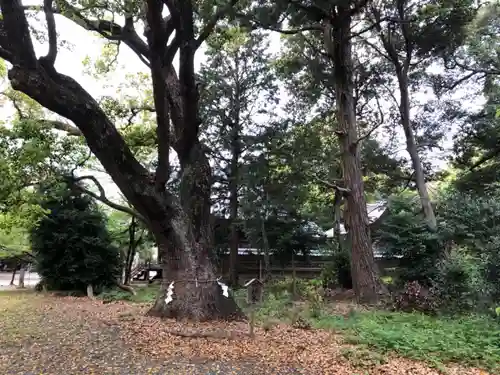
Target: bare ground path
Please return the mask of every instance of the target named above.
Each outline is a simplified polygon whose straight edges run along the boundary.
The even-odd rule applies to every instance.
[[[236,340],[197,338],[184,338],[171,335],[168,330],[186,328],[176,323],[161,321],[143,316],[146,306],[117,303],[107,304],[80,298],[63,298],[37,295],[30,292],[0,292],[0,375],[71,375],[84,374],[107,375],[124,374],[131,375],[154,374],[199,375],[232,374],[258,375],[302,374],[306,375],[325,374],[331,375],[378,374],[439,374],[436,370],[415,362],[397,359],[372,364],[370,368],[359,369],[339,353],[340,345],[332,334],[320,331],[315,332],[278,327],[266,332],[258,330],[256,339],[245,338]],[[476,375],[481,372],[470,369],[452,368],[450,374]],[[221,325],[220,329],[244,329],[236,326]],[[203,329],[208,327],[200,325],[190,329]],[[301,372],[298,367],[306,368]]]

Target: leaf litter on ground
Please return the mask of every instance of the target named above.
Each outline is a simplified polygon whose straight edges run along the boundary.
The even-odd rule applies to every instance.
[[[144,316],[150,305],[116,302],[103,304],[101,300],[90,300],[86,298],[45,296],[33,294],[14,294],[2,293],[0,297],[2,312],[0,319],[0,374],[68,375],[85,374],[107,375],[118,374],[198,374],[203,375],[214,374],[276,375],[285,374],[324,375],[385,374],[438,375],[440,371],[419,362],[393,357],[385,358],[368,350],[346,345],[341,337],[326,330],[301,330],[280,323],[268,329],[256,328],[254,339],[242,334],[249,330],[245,323],[183,323]],[[181,337],[171,332],[237,332],[233,339],[205,337]],[[457,366],[448,366],[445,371],[451,375],[488,375],[485,371]]]

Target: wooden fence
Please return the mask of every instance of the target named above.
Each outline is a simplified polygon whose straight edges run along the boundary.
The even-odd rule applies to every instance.
[[[290,261],[284,261],[271,257],[271,273],[274,278],[279,277],[291,277],[294,271],[299,278],[314,278],[319,277],[323,268],[329,261],[329,257],[315,256],[311,256],[307,258],[302,257],[298,257],[298,259],[294,259],[294,264]],[[242,282],[255,277],[259,277],[264,268],[264,259],[263,255],[250,254],[248,255],[238,255],[238,272],[239,278]],[[380,258],[376,258],[376,262],[383,275],[391,275],[393,269],[397,267],[398,263],[398,259]],[[229,255],[221,255],[217,262],[218,274],[225,279],[229,279]],[[161,267],[157,264],[151,264],[148,268],[152,271],[159,271]]]

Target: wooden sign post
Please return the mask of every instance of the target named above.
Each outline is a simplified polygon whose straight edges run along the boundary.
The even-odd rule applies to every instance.
[[[251,307],[250,311],[249,332],[250,337],[254,337],[255,315],[255,307],[258,303],[262,302],[263,294],[263,284],[261,280],[253,278],[244,285],[247,289],[247,302]]]

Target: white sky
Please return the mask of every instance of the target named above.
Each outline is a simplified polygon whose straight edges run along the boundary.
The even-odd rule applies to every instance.
[[[56,15],[57,29],[61,39],[65,39],[70,42],[79,43],[70,49],[60,48],[55,66],[58,71],[74,78],[95,97],[116,93],[116,86],[123,82],[126,74],[147,71],[147,69],[134,53],[124,45],[121,46],[118,62],[121,67],[108,78],[106,82],[98,81],[90,76],[83,73],[83,60],[88,56],[94,61],[98,57],[103,44],[103,40],[66,19]],[[103,184],[110,198],[116,201],[120,199],[119,190],[105,173],[93,172]],[[270,52],[275,53],[279,52],[280,46],[279,34],[272,34]],[[413,96],[413,101],[422,102],[427,101],[429,97],[424,92]],[[47,45],[42,45],[38,43],[35,47],[38,55],[44,55],[47,51]],[[203,47],[198,51],[196,61],[197,69],[204,60]],[[0,117],[5,118],[11,114],[12,108],[3,107]],[[41,1],[24,1],[25,5],[41,4]],[[450,147],[451,133],[445,143],[445,147]],[[40,17],[41,27],[45,26],[43,17]],[[402,150],[401,155],[407,157],[406,151]],[[481,103],[468,104],[476,106]],[[458,92],[459,97],[464,92]]]

